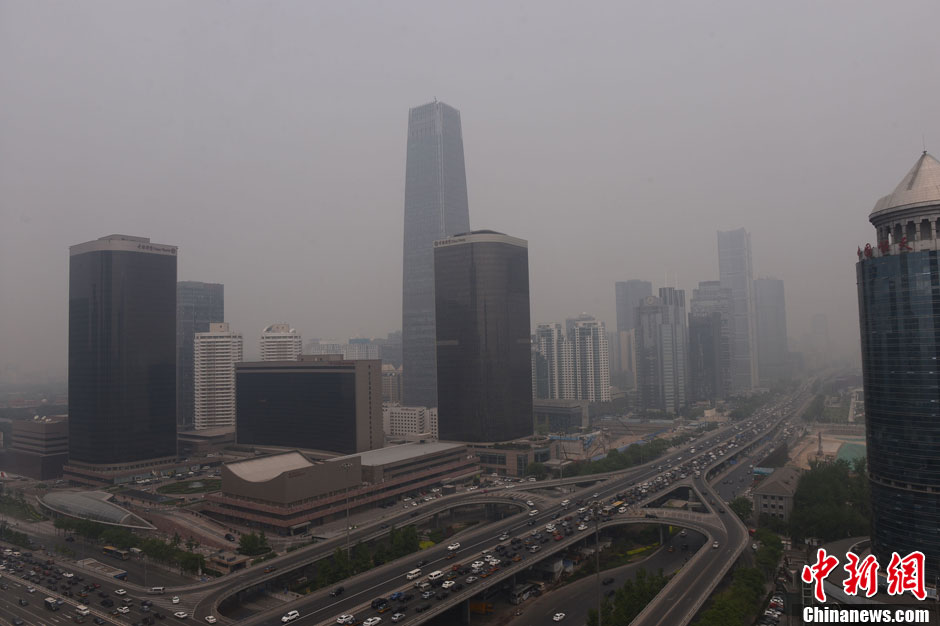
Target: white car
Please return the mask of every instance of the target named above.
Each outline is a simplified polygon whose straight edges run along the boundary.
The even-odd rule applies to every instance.
[[[718,541],[714,541],[712,545],[713,550],[714,549],[718,549],[719,547],[719,543]]]
[[[295,610],[290,611],[281,618],[281,623],[288,623],[295,620],[300,617],[299,611]]]
[[[367,619],[363,622],[363,626],[376,626],[382,621],[382,617],[375,616]]]
[[[530,517],[533,516],[537,515],[539,512],[539,511],[535,509],[531,509],[528,514]]]
[[[470,575],[465,580],[466,585],[467,584],[471,584],[478,580],[478,577]]]
[[[396,623],[406,618],[406,614],[398,612],[391,616],[391,621]]]
[[[483,568],[485,564],[484,563],[483,561],[477,560],[472,563],[471,566],[472,569],[479,569]]]
[[[119,613],[123,614],[127,614],[131,611],[130,610],[128,606],[121,606],[123,607],[119,607],[116,609]]]
[[[449,589],[453,587],[456,583],[452,580],[447,580],[442,583],[442,588],[445,589]]]
[[[460,548],[460,543],[458,542],[454,542],[448,546],[448,550],[453,551],[459,550]]]
[[[179,596],[174,596],[171,601],[174,604],[178,604],[180,603],[180,599]]]
[[[502,533],[498,538],[499,541],[504,541],[508,539],[509,539],[509,535],[505,533]]]
[[[25,590],[29,593],[33,593],[36,591],[35,587],[30,586]]]
[[[582,523],[578,525],[577,530],[582,531],[584,531],[588,529],[587,525]]]
[[[526,505],[530,507],[532,507],[534,506],[534,502],[530,500],[528,500],[527,502],[526,500]]]
[[[115,595],[123,596],[124,595],[127,593],[126,590],[125,590],[121,588],[114,591]]]
[[[336,624],[354,624],[355,620],[354,616],[349,614],[343,614],[336,619]]]
[[[178,611],[174,613],[174,617],[175,617],[179,619],[185,619],[189,617],[188,613],[187,613],[183,611]]]
[[[553,621],[558,622],[562,621],[565,617],[566,613],[560,612],[553,615]]]
[[[210,624],[214,624],[218,621],[217,620],[214,616],[210,615],[209,615],[205,617],[205,621]]]

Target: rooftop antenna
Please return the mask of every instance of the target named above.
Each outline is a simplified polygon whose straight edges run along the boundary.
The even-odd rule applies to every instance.
[[[927,154],[927,150],[926,143],[925,134],[922,134],[923,154],[925,155]]]

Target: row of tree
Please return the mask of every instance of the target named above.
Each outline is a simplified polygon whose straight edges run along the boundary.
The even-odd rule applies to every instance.
[[[332,556],[316,562],[316,574],[313,588],[320,588],[332,585],[364,571],[418,551],[421,546],[416,527],[412,524],[404,527],[391,529],[388,537],[369,543],[358,542],[351,549],[349,555],[343,548],[337,548]]]
[[[765,580],[760,568],[739,568],[734,572],[731,587],[715,595],[709,608],[703,612],[695,623],[695,626],[726,626],[730,624],[747,624],[761,605],[765,595]]]
[[[848,537],[869,535],[871,514],[869,486],[866,476],[866,458],[855,459],[852,463],[842,459],[831,462],[811,462],[811,469],[801,475],[794,497],[794,504],[788,525],[785,529],[796,544],[807,538],[814,537],[826,542]]]
[[[653,574],[640,567],[634,579],[628,581],[616,591],[612,597],[606,599],[601,606],[602,624],[629,624],[656,596],[665,587],[669,579],[661,570]],[[598,617],[596,609],[591,609],[588,615],[587,626],[598,626]]]
[[[178,567],[183,571],[195,573],[205,569],[206,562],[204,555],[193,552],[199,544],[190,537],[186,542],[187,550],[181,549],[182,539],[177,533],[171,541],[167,542],[154,538],[142,538],[127,529],[107,525],[92,521],[59,517],[53,522],[56,528],[76,534],[97,544],[110,545],[125,550],[136,548],[140,549],[144,555],[158,562]]]

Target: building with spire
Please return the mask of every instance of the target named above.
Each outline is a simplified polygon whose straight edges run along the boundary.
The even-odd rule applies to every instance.
[[[405,187],[402,320],[403,403],[407,405],[437,407],[437,385],[435,311],[434,242],[457,233],[465,233],[470,230],[460,111],[436,100],[409,110]]]
[[[877,236],[876,243],[858,247],[856,268],[866,415],[867,467],[871,498],[871,549],[881,564],[888,564],[894,551],[903,556],[918,550],[926,556],[926,581],[934,581],[940,574],[940,496],[940,380],[937,367],[940,351],[940,163],[925,151],[891,194],[879,199],[869,216]]]

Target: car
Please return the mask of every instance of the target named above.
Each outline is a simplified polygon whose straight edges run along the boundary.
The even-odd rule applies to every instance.
[[[427,604],[420,605],[415,608],[415,611],[419,613],[427,610],[431,608],[431,604],[429,603],[425,603]]]
[[[93,618],[93,623],[100,626],[106,624],[106,622],[101,618],[97,616]]]
[[[212,624],[216,624],[217,620],[214,616],[210,615],[209,615],[204,618],[207,623]]]
[[[274,566],[268,566],[263,569],[263,573],[270,573],[276,570],[277,568]]]
[[[117,595],[121,596],[126,595],[127,592],[123,588],[119,588],[114,591],[115,595]]]
[[[21,619],[17,617],[12,619],[12,624],[15,626],[21,626],[25,624],[25,622]]]
[[[36,591],[35,587],[30,586],[25,590],[29,593],[33,593]]]
[[[174,604],[178,604],[180,603],[180,599],[179,596],[174,596],[171,600],[172,603]]]
[[[406,618],[406,614],[399,612],[397,612],[390,617],[391,621],[396,623]]]
[[[18,604],[21,606],[26,606],[29,604],[27,600],[23,598],[19,598],[18,600]]]
[[[376,626],[382,621],[382,617],[375,616],[367,619],[363,622],[363,626]]]
[[[529,511],[528,515],[531,517],[536,515],[540,512],[537,509],[533,509]]]
[[[588,529],[587,525],[583,523],[582,523],[578,525],[577,530],[580,531],[584,531]]]
[[[338,624],[354,624],[355,620],[354,616],[350,614],[344,614],[337,617],[336,622]]]
[[[338,587],[331,591],[329,595],[331,596],[329,597],[337,597],[342,594],[345,590],[343,586],[338,586]]]
[[[130,608],[127,606],[121,606],[116,609],[119,613],[123,614],[127,614],[130,612]]]
[[[189,615],[185,612],[183,611],[178,611],[174,613],[174,617],[175,617],[179,619],[187,619]]]
[[[101,599],[100,604],[105,607],[109,608],[114,606],[114,602],[111,598],[106,598],[102,600]]]
[[[470,576],[465,579],[465,583],[467,584],[471,584],[477,581],[479,577],[474,576]]]
[[[230,533],[226,533],[224,536],[225,540],[232,542],[236,541],[234,535]]]
[[[434,592],[430,590],[429,590],[422,592],[421,596],[423,600],[427,600],[434,596]]]
[[[566,614],[562,612],[555,613],[552,619],[556,622],[560,622],[565,618]]]
[[[718,541],[714,541],[712,544],[712,549],[718,549],[719,547],[719,543]]]
[[[446,580],[442,585],[443,590],[444,589],[449,589],[455,585],[455,582],[452,580]]]
[[[615,579],[612,577],[607,577],[602,580],[602,584],[606,586],[611,584],[615,582]]]
[[[526,505],[530,507],[532,507],[534,506],[534,502],[532,500],[528,500],[527,502],[526,500]]]
[[[389,601],[393,601],[400,600],[404,597],[404,592],[400,591],[398,591],[391,594],[388,599]]]
[[[509,539],[509,535],[506,533],[502,533],[498,538],[499,541],[504,541],[508,539]]]
[[[453,551],[459,550],[461,545],[459,542],[455,542],[449,545],[448,546],[448,550]]]

